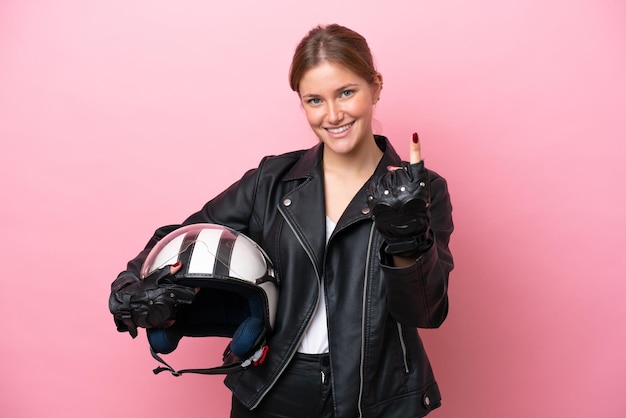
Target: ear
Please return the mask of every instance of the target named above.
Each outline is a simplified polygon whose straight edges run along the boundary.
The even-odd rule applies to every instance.
[[[377,72],[371,85],[372,86],[372,90],[374,103],[375,104],[379,101],[383,86],[383,79],[382,74]]]

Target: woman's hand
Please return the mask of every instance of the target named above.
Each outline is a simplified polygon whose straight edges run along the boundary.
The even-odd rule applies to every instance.
[[[421,148],[417,133],[414,133],[410,146],[410,164],[403,163],[401,167],[388,167],[388,172],[376,180],[371,182],[368,188],[368,203],[376,226],[386,241],[385,252],[395,257],[396,265],[414,261],[418,256],[432,245],[429,226],[430,220],[430,191],[428,174],[421,157]]]
[[[109,307],[119,331],[128,331],[134,339],[137,335],[137,328],[167,328],[174,323],[177,309],[180,305],[191,304],[196,292],[193,288],[177,284],[174,275],[181,267],[181,262],[156,270],[142,280],[125,280],[121,284],[113,286],[109,301]]]

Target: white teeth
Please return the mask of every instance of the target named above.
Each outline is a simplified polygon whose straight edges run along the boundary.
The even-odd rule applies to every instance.
[[[345,125],[341,127],[332,129],[330,128],[327,129],[329,132],[334,134],[338,134],[347,130],[352,126],[352,123],[348,124],[350,125]]]

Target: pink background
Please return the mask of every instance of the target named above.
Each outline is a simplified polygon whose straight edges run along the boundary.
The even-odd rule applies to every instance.
[[[388,136],[406,158],[410,133],[419,130],[427,165],[448,177],[457,228],[452,242],[457,266],[451,277],[449,318],[441,329],[422,332],[444,396],[443,407],[431,415],[435,418],[626,417],[626,284],[623,266],[625,239],[626,4],[622,0],[326,1],[307,3],[292,1],[239,2],[130,0],[91,1],[79,0],[0,1],[0,165],[3,272],[0,299],[1,330],[0,415],[4,417],[226,417],[230,398],[219,377],[152,375],[153,362],[143,334],[136,340],[116,332],[107,305],[110,282],[159,225],[178,222],[268,154],[309,147],[316,143],[286,79],[294,45],[314,24],[339,22],[366,35],[386,84],[376,114],[376,131]],[[187,340],[170,358],[179,368],[216,365],[225,341]]]

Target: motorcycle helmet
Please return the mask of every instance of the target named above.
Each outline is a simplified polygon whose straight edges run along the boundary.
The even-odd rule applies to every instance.
[[[278,294],[278,282],[271,261],[264,251],[252,240],[243,234],[221,225],[204,223],[184,226],[165,236],[150,251],[141,270],[142,279],[158,269],[179,262],[183,265],[174,275],[177,284],[196,288],[196,294],[191,304],[179,307],[174,325],[164,329],[151,328],[146,331],[152,355],[165,366],[154,369],[155,374],[168,369],[174,376],[184,373],[225,374],[263,361],[267,348],[265,341],[274,326]],[[192,337],[220,336],[232,338],[224,353],[223,366],[201,369],[191,369],[176,371],[158,355],[170,353],[176,349],[180,340],[185,336]]]

